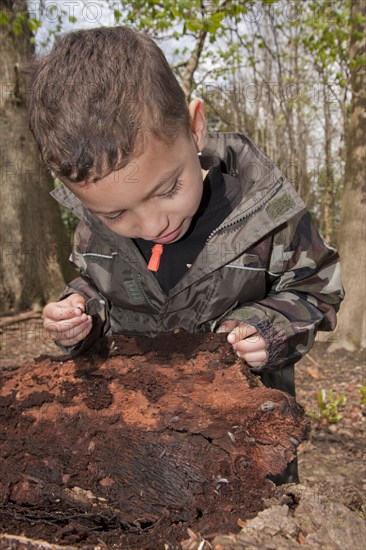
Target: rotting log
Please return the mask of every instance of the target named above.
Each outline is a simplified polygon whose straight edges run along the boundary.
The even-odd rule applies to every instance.
[[[188,527],[208,537],[220,533],[238,530],[237,521],[253,517],[263,506],[263,498],[268,498],[275,488],[266,476],[280,473],[291,459],[298,444],[307,437],[308,426],[301,407],[288,395],[280,391],[265,388],[233,352],[224,334],[164,334],[154,339],[118,336],[101,340],[98,350],[71,361],[44,357],[1,372],[0,532],[39,538],[53,543],[86,545],[100,542],[121,547],[164,548],[164,543],[175,544],[186,537]]]

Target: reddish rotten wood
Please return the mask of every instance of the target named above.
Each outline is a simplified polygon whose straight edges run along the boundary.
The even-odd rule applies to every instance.
[[[234,354],[224,335],[199,335],[177,334],[160,336],[155,339],[118,337],[103,340],[104,350],[74,360],[62,361],[43,358],[4,372],[0,391],[2,408],[0,486],[0,531],[46,539],[51,542],[92,544],[101,540],[108,544],[140,544],[147,548],[162,548],[164,542],[185,539],[187,526],[206,535],[236,529],[238,517],[243,520],[254,515],[262,506],[262,497],[268,496],[274,487],[265,476],[281,472],[293,457],[297,444],[306,437],[307,426],[301,408],[287,394],[260,386],[256,378]]]

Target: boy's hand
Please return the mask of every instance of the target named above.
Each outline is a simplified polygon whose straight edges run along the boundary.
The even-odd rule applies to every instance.
[[[92,327],[92,319],[90,315],[86,315],[85,310],[85,298],[77,294],[72,294],[63,300],[56,302],[52,302],[46,305],[43,311],[43,325],[45,329],[53,339],[62,345],[67,346],[72,346],[83,340],[89,333]]]
[[[249,366],[254,367],[259,367],[265,364],[267,359],[266,348],[266,343],[263,337],[258,332],[254,326],[246,323],[232,320],[228,320],[221,324],[216,332],[229,332],[227,339],[229,343],[231,343],[238,356],[244,359]]]

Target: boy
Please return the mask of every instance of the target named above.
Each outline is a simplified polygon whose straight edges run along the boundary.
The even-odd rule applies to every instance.
[[[44,309],[44,326],[64,350],[75,353],[86,351],[101,335],[116,332],[151,335],[180,328],[191,332],[226,331],[235,351],[270,385],[294,393],[293,364],[311,348],[317,330],[333,330],[336,323],[336,312],[343,295],[337,253],[322,241],[301,199],[276,168],[247,137],[237,134],[207,134],[203,104],[196,98],[187,107],[184,95],[158,46],[148,37],[125,27],[77,31],[64,36],[49,55],[35,61],[32,73],[33,86],[30,103],[31,127],[45,163],[64,184],[51,193],[57,200],[71,209],[81,220],[76,232],[72,263],[82,276],[70,283],[58,302],[49,304]]]

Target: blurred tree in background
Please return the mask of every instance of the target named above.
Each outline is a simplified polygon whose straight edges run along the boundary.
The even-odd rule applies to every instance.
[[[21,68],[29,61],[35,47],[31,43],[31,31],[27,14],[27,5],[25,0],[8,1],[0,0],[0,8],[2,15],[2,24],[0,28],[2,49],[0,59],[1,88],[0,107],[1,136],[0,141],[1,195],[0,206],[1,228],[1,277],[0,294],[1,310],[19,310],[33,307],[57,297],[64,284],[64,279],[71,270],[67,260],[69,253],[69,242],[56,202],[48,195],[53,187],[53,180],[39,161],[38,150],[29,128],[26,104],[27,89]]]
[[[366,130],[366,82],[365,75],[366,39],[365,32],[366,10],[366,3],[361,0],[352,1],[351,22],[350,70],[352,96],[349,120],[347,124],[347,145],[346,160],[340,229],[340,251],[344,281],[346,292],[346,297],[339,316],[338,341],[333,348],[343,347],[349,350],[354,350],[358,348],[366,348],[366,286],[365,282],[366,262],[366,148],[365,140]]]

